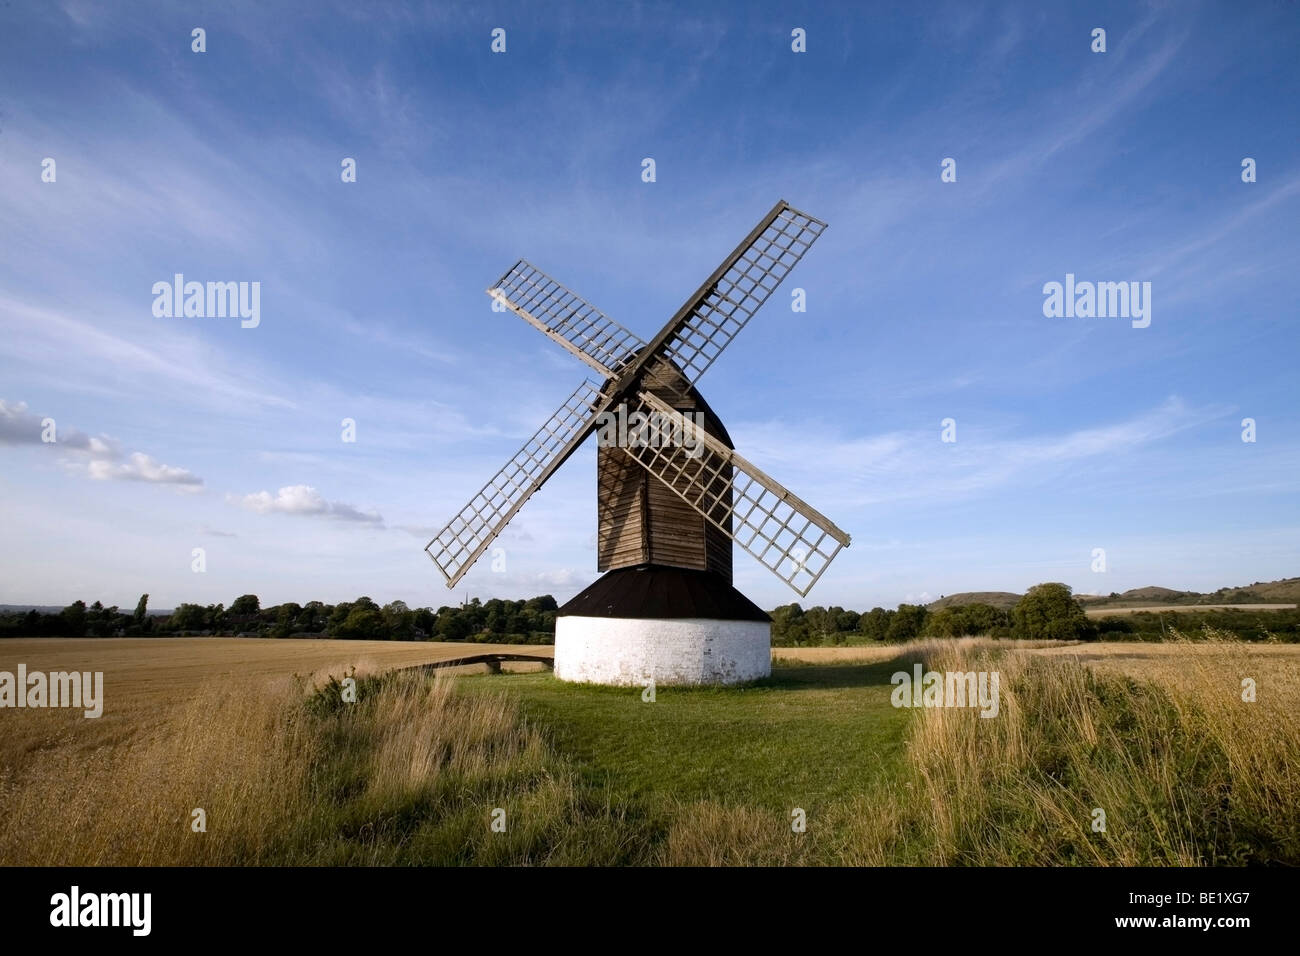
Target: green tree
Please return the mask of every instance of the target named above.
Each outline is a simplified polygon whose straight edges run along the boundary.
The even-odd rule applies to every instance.
[[[88,624],[93,635],[99,637],[111,636],[118,626],[119,610],[117,606],[105,607],[97,600],[88,610]]]
[[[448,641],[460,641],[466,639],[470,632],[470,622],[458,609],[444,606],[437,612],[435,627],[437,637],[441,640]]]
[[[208,605],[205,609],[205,629],[218,633],[225,631],[228,626],[228,615],[223,603]]]
[[[863,634],[868,640],[885,641],[895,612],[876,607],[860,617],[858,625],[859,633]]]
[[[362,597],[352,604],[346,618],[338,629],[335,636],[346,639],[383,639],[387,636],[384,627],[384,621],[381,609],[369,597]]]
[[[963,628],[965,621],[956,609],[946,607],[928,614],[924,629],[924,635],[928,637],[935,637],[948,638],[960,636],[964,633]]]
[[[229,615],[244,617],[242,616],[257,615],[260,611],[260,602],[258,596],[251,594],[245,594],[235,599],[232,603],[228,611]]]
[[[920,636],[924,628],[928,612],[924,606],[904,604],[900,604],[889,626],[885,639],[891,642],[904,642]]]
[[[1012,609],[1011,616],[1015,637],[1029,639],[1079,640],[1095,637],[1095,630],[1078,601],[1074,598],[1070,587],[1060,582],[1048,582],[1031,587]]]
[[[295,624],[295,630],[307,633],[318,633],[326,629],[330,609],[328,606],[317,600],[309,601],[303,608]]]
[[[804,643],[807,639],[807,628],[804,620],[805,612],[799,603],[779,606],[771,612],[772,624],[771,628],[773,644],[777,646],[794,646]]]
[[[61,614],[63,629],[68,636],[81,637],[85,635],[87,624],[87,610],[84,601],[77,600],[62,610]]]
[[[200,605],[192,603],[182,603],[174,610],[169,623],[170,628],[174,630],[201,630],[205,627],[206,616],[205,609]]]
[[[498,599],[491,599],[484,605],[485,621],[485,629],[498,636],[508,633],[509,613],[508,603]]]
[[[807,642],[812,645],[822,645],[832,641],[836,628],[834,619],[827,609],[821,606],[814,606],[806,611],[803,616],[803,622],[806,628]]]
[[[1006,628],[1010,622],[1008,611],[981,602],[977,602],[958,608],[963,624],[962,633],[966,635],[983,636],[992,634],[999,628]]]
[[[397,600],[384,606],[381,613],[383,629],[386,633],[386,637],[391,640],[410,640],[413,635],[415,615],[404,602]]]
[[[352,602],[341,602],[336,605],[334,605],[327,618],[327,628],[330,635],[335,637],[339,636],[337,632],[343,625],[347,619],[352,609]]]
[[[832,607],[831,612],[835,615],[836,621],[837,631],[841,633],[852,633],[858,630],[861,615],[857,612],[837,607]]]
[[[427,607],[421,607],[414,612],[414,627],[417,633],[415,638],[425,640],[433,638],[436,620],[433,611]]]
[[[276,638],[287,638],[295,632],[297,622],[302,612],[301,606],[294,602],[287,602],[273,609],[275,613],[274,624],[269,635]]]

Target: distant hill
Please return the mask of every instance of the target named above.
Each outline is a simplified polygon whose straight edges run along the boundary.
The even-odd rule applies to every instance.
[[[1300,603],[1300,577],[1268,582],[1256,582],[1249,586],[1227,587],[1208,593],[1176,590],[1155,586],[1132,589],[1115,596],[1079,596],[1079,600],[1088,608],[1158,606],[1184,606],[1237,604]]]
[[[1009,610],[1018,602],[1022,595],[1017,593],[998,591],[991,592],[963,592],[945,596],[927,605],[928,610],[933,611],[948,607],[960,606],[978,603],[988,604],[1001,609]]]
[[[1077,598],[1088,610],[1110,607],[1156,607],[1236,604],[1300,603],[1300,576],[1271,582],[1257,582],[1247,586],[1222,588],[1210,593],[1177,590],[1159,586],[1149,586],[1132,589],[1113,596],[1078,594]],[[1011,609],[1022,595],[1012,592],[994,591],[990,592],[965,592],[944,596],[926,606],[930,611],[980,602],[1004,609]]]
[[[1079,601],[1087,606],[1104,606],[1109,604],[1128,605],[1146,603],[1164,605],[1184,603],[1193,603],[1200,595],[1196,592],[1183,591],[1157,586],[1148,586],[1129,590],[1115,597],[1100,595],[1077,595]]]
[[[1271,582],[1256,583],[1247,587],[1223,589],[1215,594],[1221,595],[1224,603],[1234,603],[1238,601],[1249,603],[1253,601],[1300,603],[1300,576]]]

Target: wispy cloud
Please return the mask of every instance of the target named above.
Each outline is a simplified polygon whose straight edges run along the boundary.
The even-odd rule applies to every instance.
[[[345,502],[328,500],[312,486],[300,484],[280,488],[274,495],[266,490],[242,496],[230,496],[230,500],[242,507],[261,514],[275,513],[308,516],[326,517],[351,522],[382,526],[383,517],[374,511],[364,512]]]
[[[740,452],[758,465],[792,487],[816,507],[852,507],[913,499],[952,501],[988,496],[1010,487],[1033,485],[1086,461],[1112,461],[1225,414],[1224,407],[1190,408],[1176,395],[1152,409],[1121,422],[1025,439],[959,425],[956,443],[942,443],[938,421],[932,431],[906,431],[852,438],[821,428],[795,428],[786,423],[738,423],[730,428]]]
[[[203,485],[203,479],[187,469],[164,464],[142,452],[123,453],[119,442],[106,436],[91,436],[71,427],[60,428],[56,420],[31,413],[25,403],[10,403],[0,398],[0,443],[12,445],[36,445],[73,453],[72,468],[95,480],[121,480],[176,485],[195,491]]]
[[[167,387],[173,395],[190,403],[207,404],[237,402],[285,408],[294,407],[294,401],[266,388],[263,383],[238,368],[218,350],[173,327],[161,327],[155,319],[149,335],[131,336],[107,330],[130,328],[134,324],[122,319],[126,306],[116,312],[116,318],[107,318],[102,307],[88,306],[77,311],[97,315],[93,322],[76,318],[57,307],[38,306],[7,297],[0,297],[0,333],[5,337],[7,354],[32,369],[45,369],[50,383],[116,395],[134,391],[155,394],[160,387]],[[150,300],[142,289],[138,314],[147,314]]]
[[[1186,33],[1176,36],[1155,47],[1144,57],[1137,51],[1150,48],[1137,43],[1137,37],[1149,28],[1153,21],[1150,18],[1129,34],[1118,49],[1106,55],[1123,64],[1112,81],[1093,90],[1084,79],[1057,98],[1057,103],[1047,109],[1047,115],[1058,118],[1042,132],[1029,138],[1010,137],[1019,147],[996,164],[978,182],[979,192],[985,192],[1008,180],[1014,181],[1051,161],[1065,150],[1097,135],[1140,100],[1169,69],[1186,38]],[[1044,105],[1040,104],[1032,114],[1035,128],[1041,123]]]
[[[133,452],[123,461],[96,459],[89,462],[87,470],[90,477],[97,480],[126,480],[199,487],[203,484],[202,479],[185,469],[164,464],[141,452]]]

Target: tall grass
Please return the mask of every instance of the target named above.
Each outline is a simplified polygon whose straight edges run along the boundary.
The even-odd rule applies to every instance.
[[[502,697],[454,695],[452,678],[400,673],[360,680],[358,703],[343,703],[335,680],[305,701],[301,685],[249,690],[213,686],[171,717],[166,735],[83,753],[72,747],[32,751],[19,760],[7,754],[7,775],[0,789],[0,862],[13,865],[377,864],[528,863],[569,862],[597,853],[615,861],[623,855],[609,810],[575,787],[573,771],[550,754],[538,730],[521,722],[514,704]],[[193,832],[193,809],[206,811],[206,832]],[[505,832],[491,830],[492,812],[505,810]]]
[[[1227,865],[1253,863],[1300,864],[1300,720],[1279,680],[1294,681],[1294,673],[1264,662],[1246,645],[1220,640],[1222,655],[1191,655],[1164,663],[1164,672],[1145,682],[1090,668],[1070,658],[1035,656],[1021,651],[1001,652],[974,644],[931,647],[926,664],[935,670],[998,671],[1001,677],[1001,713],[991,720],[960,707],[918,710],[908,741],[909,780],[889,791],[872,793],[840,812],[834,828],[850,835],[841,849],[847,863],[949,865]],[[1241,677],[1254,674],[1262,684],[1258,701],[1241,701]],[[1104,830],[1093,828],[1097,810],[1104,812]]]
[[[64,735],[0,747],[0,864],[639,864],[1202,865],[1300,862],[1300,681],[1294,668],[1209,631],[1196,646],[1162,661],[1143,680],[1068,657],[978,640],[926,641],[896,660],[900,670],[919,658],[929,669],[1000,672],[1000,712],[989,720],[970,708],[922,708],[911,713],[901,771],[861,780],[861,793],[810,808],[807,833],[793,833],[788,815],[723,799],[678,801],[665,780],[665,798],[645,805],[615,801],[501,693],[456,691],[456,678],[405,672],[359,679],[359,702],[344,703],[337,680],[262,688],[214,686],[171,715],[162,733],[135,738],[98,734],[89,750]],[[1244,677],[1257,681],[1258,701],[1240,699]],[[206,810],[207,832],[192,832],[193,809]],[[489,826],[497,808],[506,811],[504,833]],[[725,703],[742,711],[750,697],[738,692]],[[1105,829],[1094,829],[1095,810],[1105,811]]]

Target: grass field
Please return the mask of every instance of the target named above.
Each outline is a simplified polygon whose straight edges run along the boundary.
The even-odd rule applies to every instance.
[[[411,672],[383,675],[387,668],[462,655],[465,645],[181,639],[138,641],[0,641],[0,668],[104,670],[106,716],[92,721],[65,710],[0,711],[0,863],[598,864],[837,863],[864,864],[1107,864],[1300,863],[1300,646],[1224,642],[1020,646],[972,639],[896,647],[776,648],[773,679],[738,690],[659,688],[652,704],[637,690],[567,685],[547,672],[433,677]],[[1002,711],[993,721],[961,708],[895,709],[889,676],[915,659],[941,669],[1000,671]],[[343,704],[323,676],[355,666],[364,675],[359,703]],[[1258,702],[1240,701],[1242,676],[1258,682]],[[207,833],[191,832],[191,813],[199,806],[207,813]],[[1097,807],[1108,815],[1105,833],[1090,828]],[[796,809],[806,814],[806,833],[790,827]],[[504,833],[489,826],[497,808],[505,813]]]

